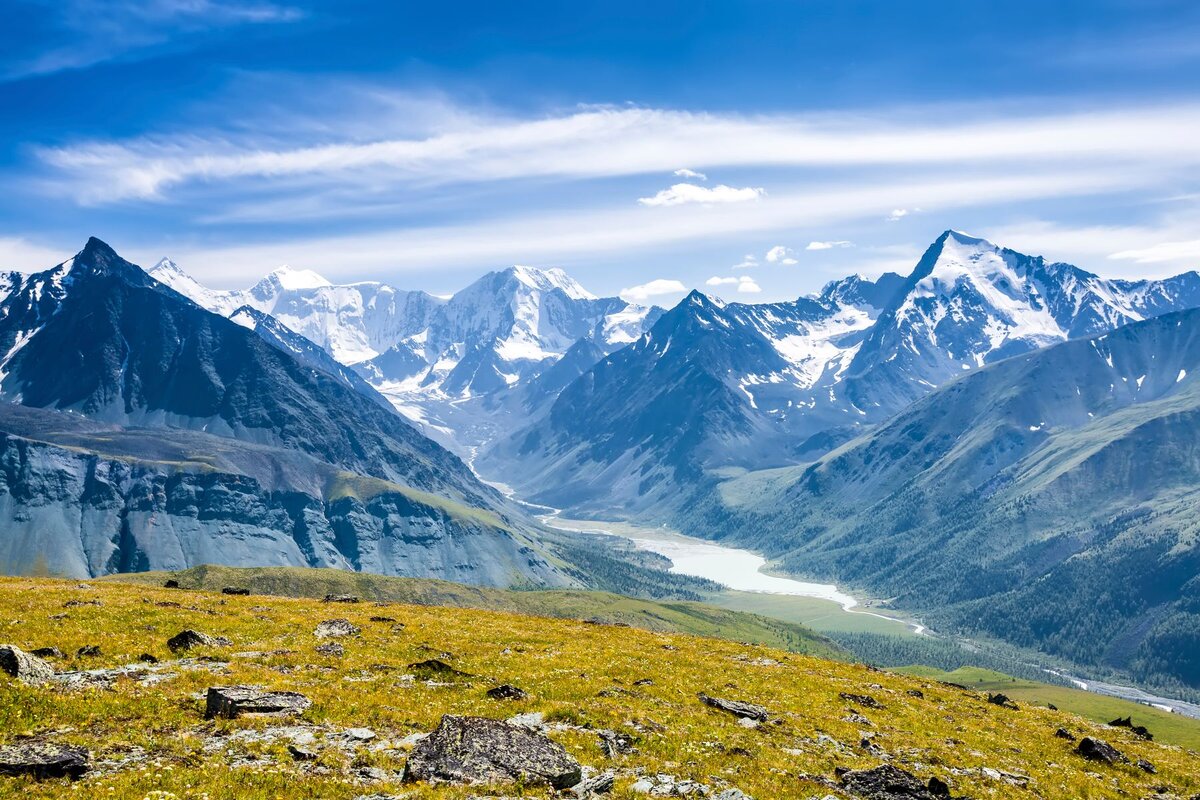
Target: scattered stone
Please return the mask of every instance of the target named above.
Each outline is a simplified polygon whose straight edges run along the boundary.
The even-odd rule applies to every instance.
[[[1135,763],[1136,766],[1149,774],[1157,774],[1157,769],[1152,763],[1145,759],[1138,759]]]
[[[950,797],[949,787],[945,782],[935,777],[925,783],[910,773],[891,765],[883,765],[872,769],[841,772],[840,779],[842,787],[866,800],[942,800]]]
[[[86,645],[76,650],[76,657],[99,657],[102,653],[100,646],[96,645]]]
[[[1128,728],[1136,735],[1146,740],[1153,740],[1153,736],[1145,726],[1137,725],[1133,724],[1131,717],[1125,717],[1116,719],[1107,724],[1113,727],[1123,727]]]
[[[353,636],[358,635],[362,630],[345,619],[332,619],[320,622],[315,628],[314,635],[318,638]]]
[[[922,691],[918,689],[911,689],[906,691],[906,695],[920,699],[925,697]]]
[[[335,642],[327,642],[316,647],[315,650],[320,654],[333,657],[341,657],[345,655],[345,650],[343,646]]]
[[[606,771],[601,773],[585,777],[571,790],[576,797],[585,800],[599,794],[607,794],[613,790],[615,783],[615,774],[611,771]]]
[[[885,707],[874,698],[869,695],[840,692],[839,697],[844,700],[848,701],[860,706],[876,709],[881,709]]]
[[[66,658],[65,654],[58,648],[54,646],[36,648],[29,653],[32,655],[41,658]]]
[[[543,712],[526,712],[509,718],[506,723],[535,730],[544,729],[545,725],[544,716]]]
[[[1074,735],[1064,728],[1061,727],[1056,730],[1055,735],[1058,738],[1064,739],[1070,741],[1074,741],[1077,739]]]
[[[299,761],[313,761],[317,759],[318,753],[312,749],[289,743],[287,746],[288,751],[294,760]]]
[[[991,704],[997,705],[1014,710],[1019,710],[1019,706],[1007,696],[1002,693],[990,694],[987,695],[987,702]]]
[[[393,618],[385,616],[372,616],[368,619],[372,622],[383,623],[397,623],[397,620]]]
[[[978,772],[990,780],[1007,783],[1020,788],[1026,788],[1032,780],[1029,776],[1011,773],[989,767],[981,767]]]
[[[724,711],[740,718],[764,722],[769,719],[770,713],[763,706],[741,701],[727,700],[713,697],[701,692],[698,696],[701,702],[711,707]]]
[[[1076,752],[1083,757],[1089,760],[1096,761],[1112,765],[1119,763],[1128,763],[1128,759],[1119,751],[1103,740],[1086,737],[1079,742]]]
[[[1047,706],[1048,709],[1053,711],[1057,711],[1059,710],[1057,706],[1056,705],[1052,703],[1048,703]]]
[[[221,591],[222,594],[236,596],[247,596],[251,594],[250,590],[246,588],[234,587],[224,587]]]
[[[232,642],[228,638],[220,636],[212,636],[190,629],[185,629],[167,641],[168,648],[174,652],[182,650],[187,650],[197,646],[210,647],[224,647],[231,646]]]
[[[634,739],[627,734],[619,733],[611,730],[603,729],[596,732],[598,737],[601,750],[608,759],[615,759],[619,756],[632,753],[634,749]]]
[[[63,605],[64,608],[73,608],[85,606],[101,606],[102,602],[96,599],[88,600],[77,600],[73,599],[65,602]]]
[[[159,664],[159,659],[155,656],[148,653],[143,653],[139,655],[137,661],[142,663],[153,664]]]
[[[324,597],[322,602],[329,603],[360,603],[360,597],[352,595],[344,595],[328,594]]]
[[[445,715],[434,732],[416,745],[408,757],[403,777],[404,781],[446,781],[463,784],[519,782],[524,785],[548,785],[557,789],[571,788],[582,780],[581,766],[564,748],[542,735],[527,728],[488,718]]]
[[[54,668],[40,657],[25,652],[13,645],[0,645],[0,669],[22,683],[33,685],[41,684],[53,678],[55,673]]]
[[[174,579],[168,579],[163,583],[163,587],[170,589],[177,589],[181,588],[178,581]]]
[[[618,621],[610,621],[597,617],[593,617],[582,620],[583,623],[588,625],[603,626],[628,628],[631,627],[629,623]]]
[[[215,717],[234,718],[245,715],[295,716],[301,713],[311,706],[311,701],[303,695],[295,692],[271,692],[248,686],[227,686],[223,687],[210,687],[207,692],[205,717],[210,719]]]
[[[637,687],[653,685],[654,681],[649,678],[643,678],[633,682],[633,686]]]
[[[430,659],[425,661],[408,664],[406,668],[419,678],[426,680],[441,679],[450,679],[464,677],[470,677],[469,673],[463,672],[438,659]]]
[[[486,693],[487,697],[497,700],[523,700],[528,698],[528,694],[523,690],[510,684],[504,684],[490,689]]]
[[[74,780],[83,776],[89,768],[90,755],[87,749],[41,741],[27,741],[21,743],[0,747],[0,774],[15,776],[30,776],[37,780],[42,780],[67,777]]]

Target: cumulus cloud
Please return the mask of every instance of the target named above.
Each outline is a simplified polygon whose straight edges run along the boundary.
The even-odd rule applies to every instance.
[[[666,279],[655,279],[643,284],[622,289],[619,294],[621,298],[629,302],[645,302],[656,296],[679,294],[687,291],[686,286],[678,280]]]
[[[680,183],[660,191],[651,197],[639,198],[638,202],[643,205],[655,207],[662,206],[672,206],[690,203],[714,204],[719,203],[738,203],[756,200],[764,194],[764,189],[752,187],[736,188],[721,184],[713,187],[704,187],[686,183]]]
[[[793,265],[798,263],[790,249],[782,245],[778,245],[769,249],[765,256],[767,262],[772,263],[777,263],[785,265]]]
[[[710,278],[706,281],[706,285],[713,287],[717,287],[729,285],[734,286],[739,293],[757,293],[761,292],[761,288],[751,276],[745,275],[740,276],[730,276],[728,277],[716,276]]]
[[[827,250],[837,248],[846,248],[853,247],[853,242],[845,240],[839,240],[835,241],[812,241],[804,248],[809,251],[814,251]]]
[[[896,222],[910,214],[909,210],[905,208],[894,208],[886,218],[887,221]]]
[[[707,175],[687,168],[682,168],[674,171],[674,176],[690,179],[703,181],[707,180]]]
[[[739,263],[733,265],[732,269],[748,269],[756,267],[759,265],[757,257],[752,254],[746,254]]]

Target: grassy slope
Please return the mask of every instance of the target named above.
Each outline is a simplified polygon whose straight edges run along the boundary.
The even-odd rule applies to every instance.
[[[1185,797],[1200,790],[1196,754],[1097,726],[1070,714],[1029,707],[1016,712],[988,704],[982,696],[929,681],[728,641],[486,611],[362,603],[332,607],[307,599],[222,596],[106,581],[82,589],[70,581],[7,579],[0,581],[0,639],[25,648],[54,645],[69,653],[86,644],[100,645],[102,656],[69,660],[59,668],[117,666],[145,651],[168,660],[165,639],[186,626],[230,636],[235,646],[208,654],[230,660],[226,667],[204,662],[154,686],[123,679],[115,691],[72,691],[55,687],[30,687],[0,678],[0,739],[7,743],[22,733],[41,733],[90,747],[98,759],[119,758],[145,750],[148,761],[86,778],[75,793],[60,784],[0,778],[0,797],[45,798],[71,796],[137,800],[147,797],[254,800],[303,797],[348,800],[360,794],[404,790],[406,797],[467,798],[479,789],[393,785],[389,780],[357,785],[348,779],[353,765],[375,765],[394,775],[403,767],[405,735],[432,729],[444,712],[499,717],[532,710],[575,724],[633,732],[630,720],[661,723],[662,731],[637,734],[636,752],[607,763],[593,734],[576,726],[550,733],[586,765],[671,774],[712,783],[721,779],[759,799],[826,795],[806,774],[832,778],[835,767],[870,768],[881,761],[857,747],[863,724],[850,719],[840,692],[871,693],[884,709],[860,709],[873,721],[874,743],[891,753],[893,762],[923,776],[947,777],[955,794],[1016,800],[1039,797],[1107,798],[1148,796],[1160,784]],[[396,746],[349,756],[327,748],[317,761],[325,775],[292,760],[280,742],[240,743],[230,734],[272,726],[271,720],[202,721],[199,693],[212,684],[250,683],[307,694],[314,702],[301,721],[339,729],[365,725]],[[1153,760],[1159,774],[1149,775],[1131,766],[1107,767],[1084,761],[1053,733],[1060,726],[1102,736],[1131,756]],[[699,691],[763,702],[782,722],[752,731],[696,700]],[[429,684],[404,677],[404,664],[428,658],[430,649],[450,652],[455,666],[480,677],[464,682]],[[344,658],[316,655],[315,621],[344,616],[363,628],[361,636],[347,640]],[[516,682],[531,698],[510,704],[487,700],[483,691],[496,682]],[[980,773],[982,766],[1031,776],[1030,789],[1019,789]],[[613,800],[634,798],[628,771],[618,781]],[[403,630],[368,618],[381,613],[405,622]],[[103,605],[65,608],[68,600],[99,600]],[[816,740],[819,732],[845,744],[841,748]]]
[[[642,600],[604,592],[565,590],[513,591],[472,586],[431,579],[399,578],[329,569],[287,568],[238,568],[208,565],[177,573],[136,573],[111,576],[108,580],[159,585],[168,577],[174,577],[186,588],[218,591],[225,587],[245,587],[258,594],[298,597],[321,598],[328,594],[352,594],[368,600],[509,611],[532,615],[578,619],[595,618],[658,631],[674,631],[750,642],[827,657],[845,657],[840,647],[798,624],[692,602],[671,602]]]
[[[1129,716],[1138,724],[1145,725],[1158,740],[1200,751],[1200,721],[1137,703],[1068,687],[1051,685],[1012,677],[999,672],[973,667],[964,667],[948,672],[922,666],[898,667],[895,672],[936,680],[953,682],[983,691],[1002,692],[1019,702],[1042,706],[1052,704],[1061,709],[1101,723]]]

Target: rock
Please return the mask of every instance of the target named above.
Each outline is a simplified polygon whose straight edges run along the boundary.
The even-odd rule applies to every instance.
[[[1136,735],[1146,740],[1153,740],[1153,736],[1145,726],[1137,725],[1133,724],[1131,717],[1119,718],[1112,721],[1108,724],[1113,727],[1123,727],[1128,728]]]
[[[315,651],[323,655],[335,657],[341,657],[345,655],[345,650],[343,646],[335,642],[327,642],[316,647]]]
[[[41,741],[27,741],[21,743],[0,747],[0,774],[15,776],[31,776],[37,780],[68,777],[73,780],[82,777],[89,768],[90,756],[87,749]]]
[[[318,638],[353,636],[361,633],[361,629],[351,623],[345,619],[333,619],[320,622],[316,627],[313,634]]]
[[[614,759],[621,755],[632,753],[634,741],[629,735],[605,729],[596,731],[598,737],[601,750],[608,759]]]
[[[170,589],[177,589],[181,588],[178,581],[174,579],[168,579],[163,583],[163,587]]]
[[[581,766],[562,747],[541,734],[523,727],[488,718],[445,715],[432,734],[417,744],[408,756],[403,781],[445,781],[462,784],[519,782],[523,785],[548,785],[556,789],[572,788],[582,780]]]
[[[212,647],[224,647],[229,646],[233,643],[228,638],[219,636],[212,636],[190,629],[185,629],[167,641],[168,648],[173,651],[187,650],[197,646]]]
[[[86,645],[76,650],[76,657],[99,657],[102,653],[100,646],[96,645]]]
[[[438,679],[450,679],[462,677],[470,677],[469,673],[463,672],[438,659],[430,659],[425,661],[408,664],[407,669],[414,673],[417,677],[427,680]]]
[[[159,659],[155,656],[151,654],[147,653],[143,653],[139,655],[137,661],[143,663],[151,664],[155,664],[159,663]]]
[[[577,798],[584,800],[598,794],[607,794],[613,790],[615,783],[615,772],[607,771],[584,778],[573,787],[572,791]]]
[[[906,691],[906,695],[916,698],[921,699],[925,697],[922,691],[918,689],[911,689]]]
[[[839,697],[860,706],[877,709],[881,709],[885,707],[874,698],[868,695],[840,692]]]
[[[504,684],[488,690],[486,693],[487,697],[497,700],[523,700],[528,698],[528,694],[521,689],[510,684]]]
[[[13,645],[0,645],[0,669],[22,683],[33,685],[41,684],[53,678],[55,671],[50,664],[38,657],[25,652]]]
[[[317,752],[311,749],[294,744],[288,744],[287,749],[292,758],[297,761],[311,761],[316,760],[318,756]]]
[[[987,702],[991,704],[997,705],[1014,710],[1019,710],[1019,708],[1015,702],[1005,695],[1001,693],[993,694],[989,693],[987,696]]]
[[[749,719],[761,722],[767,721],[770,716],[769,711],[762,706],[742,701],[727,700],[710,696],[701,692],[697,697],[706,705],[724,711],[740,718]]]
[[[54,646],[33,649],[29,654],[40,658],[66,658],[65,654],[58,648]]]
[[[360,603],[360,597],[352,595],[342,595],[328,594],[324,597],[322,602],[329,603]]]
[[[1052,703],[1048,703],[1047,706],[1048,709],[1053,711],[1057,711],[1059,710],[1057,706],[1056,705]]]
[[[1087,759],[1113,765],[1120,763],[1128,763],[1128,759],[1119,751],[1104,741],[1090,737],[1084,737],[1075,750],[1078,754]]]
[[[1061,727],[1056,730],[1055,735],[1058,738],[1064,739],[1070,741],[1075,741],[1076,737],[1074,735],[1064,728]]]
[[[93,598],[92,600],[72,600],[66,601],[63,605],[64,608],[73,608],[85,606],[101,606],[102,602]]]
[[[1152,763],[1145,759],[1138,759],[1135,763],[1136,766],[1149,774],[1157,774],[1157,768]]]
[[[311,706],[311,701],[301,694],[294,692],[272,692],[249,686],[227,686],[223,687],[210,687],[207,693],[205,717],[210,719],[215,717],[234,718],[245,715],[295,716],[301,713]]]
[[[847,790],[867,800],[942,800],[950,797],[949,787],[945,782],[935,777],[930,779],[926,784],[914,775],[891,765],[883,765],[869,770],[847,771],[840,774],[841,785]]]
[[[372,616],[368,619],[372,622],[383,623],[397,623],[397,620],[393,618],[385,616]]]
[[[235,587],[222,587],[221,593],[225,595],[242,596],[247,596],[251,594],[250,589]]]

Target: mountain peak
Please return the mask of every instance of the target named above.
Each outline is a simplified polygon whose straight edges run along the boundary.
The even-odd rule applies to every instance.
[[[596,300],[596,296],[589,292],[563,270],[559,268],[542,269],[523,265],[514,265],[501,271],[502,275],[510,276],[528,288],[544,291],[560,290],[570,298],[578,300]]]
[[[294,269],[287,265],[282,265],[264,277],[260,284],[273,284],[284,290],[290,291],[326,287],[333,284],[315,271],[304,269]]]
[[[84,247],[75,257],[76,263],[102,264],[112,259],[120,259],[114,249],[103,241],[93,236],[88,239]]]
[[[996,248],[996,245],[985,239],[973,236],[964,232],[952,229],[948,229],[939,236],[936,242],[943,244],[949,241],[962,245],[979,246],[984,246],[990,248]]]

